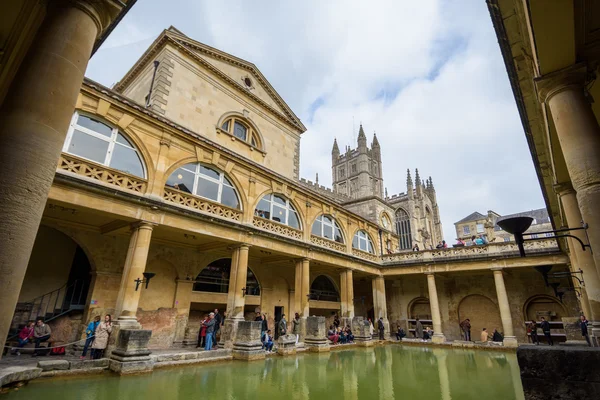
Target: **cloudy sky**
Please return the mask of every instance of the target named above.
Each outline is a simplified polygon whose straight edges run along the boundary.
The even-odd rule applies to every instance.
[[[406,170],[418,168],[422,177],[432,176],[436,188],[446,240],[453,241],[455,234],[453,223],[475,211],[484,213],[490,209],[503,215],[543,207],[544,204],[490,18],[484,0],[392,0],[388,1],[310,0],[292,2],[272,1],[238,1],[170,0],[167,8],[163,0],[144,0],[137,3],[91,60],[86,76],[110,87],[120,79],[162,30],[172,25],[194,39],[255,63],[308,128],[302,137],[301,154],[301,176],[313,180],[318,171],[320,183],[329,186],[331,181],[331,147],[335,136],[342,149],[347,145],[355,146],[356,132],[361,121],[370,141],[375,131],[382,146],[384,184],[390,195],[406,191]]]

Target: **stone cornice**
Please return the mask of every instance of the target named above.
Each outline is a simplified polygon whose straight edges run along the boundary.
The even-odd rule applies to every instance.
[[[105,31],[109,30],[114,22],[119,22],[121,14],[127,12],[128,10],[135,1],[130,1],[131,4],[129,5],[114,1],[96,0],[63,0],[62,4],[76,8],[87,14],[94,22],[97,28],[97,37],[102,38]]]
[[[553,188],[556,194],[557,194],[562,197],[563,196],[575,192],[573,187],[571,183],[570,182],[567,182],[563,183],[559,183],[554,185]]]
[[[534,79],[540,102],[546,103],[555,95],[565,90],[572,89],[581,90],[583,91],[586,79],[588,76],[588,69],[586,65],[582,63],[568,67],[562,70],[556,71],[538,78]]]

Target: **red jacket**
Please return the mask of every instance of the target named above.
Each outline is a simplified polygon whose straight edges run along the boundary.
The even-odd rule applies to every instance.
[[[204,325],[204,322],[207,320],[203,320],[202,323],[201,327],[200,334],[201,337],[205,337],[206,336],[206,332],[207,326]]]
[[[34,334],[34,329],[32,328],[28,328],[26,325],[19,333],[18,337],[23,340],[32,338]]]

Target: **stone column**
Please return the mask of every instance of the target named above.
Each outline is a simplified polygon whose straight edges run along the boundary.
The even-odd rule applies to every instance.
[[[590,100],[586,97],[584,87],[589,74],[586,64],[578,64],[537,79],[536,84],[539,92],[540,100],[546,103],[550,109],[569,175],[577,198],[583,221],[589,225],[587,232],[591,246],[595,250],[593,254],[597,273],[600,275],[600,127],[591,107]]]
[[[140,284],[137,291],[135,279],[144,279],[143,274],[145,270],[151,239],[152,231],[155,224],[145,221],[140,221],[132,226],[132,233],[125,263],[118,295],[116,309],[117,323],[124,328],[140,329],[140,325],[137,321],[136,315],[140,296],[145,284]]]
[[[0,319],[0,346],[4,346],[30,256],[52,182],[55,174],[57,161],[61,152],[77,98],[94,43],[101,29],[105,29],[112,17],[104,10],[109,2],[94,2],[81,0],[48,2],[46,17],[16,75],[0,109],[0,222]]]
[[[176,331],[174,341],[177,343],[196,345],[197,341],[192,341],[192,343],[184,343],[185,339],[188,322],[191,303],[191,298],[194,281],[177,279],[176,284],[176,292],[173,306],[177,311]]]
[[[446,339],[442,331],[440,310],[434,273],[427,273],[427,279],[431,312],[432,316],[432,320],[434,333],[432,340],[432,342],[437,343],[442,343],[446,341]]]
[[[514,334],[511,312],[506,289],[503,277],[503,273],[502,269],[493,269],[495,284],[500,312],[504,333],[504,346],[509,347],[517,347],[517,340]]]
[[[298,312],[301,318],[305,318],[309,316],[309,305],[310,283],[310,260],[306,258],[296,261],[295,280],[295,305],[297,309],[293,312]]]
[[[600,345],[600,277],[597,272],[596,267],[592,253],[589,248],[584,251],[581,246],[576,240],[568,238],[570,254],[575,260],[575,266],[583,271],[583,279],[586,285],[579,288],[582,290],[582,303],[587,299],[588,310],[584,310],[590,314],[585,316],[591,321],[591,334],[593,335],[595,345]],[[580,227],[582,218],[578,204],[576,195],[571,185],[558,185],[554,188],[560,197],[567,225],[570,227]],[[574,236],[578,237],[583,243],[587,243],[587,239],[583,230],[569,232]]]
[[[373,296],[374,318],[373,322],[375,330],[375,335],[378,335],[378,328],[377,328],[379,317],[383,318],[383,320],[385,327],[385,337],[388,338],[390,334],[389,329],[389,323],[387,315],[386,295],[385,288],[385,281],[383,276],[376,276],[372,281]]]
[[[245,295],[245,291],[247,279],[248,261],[249,245],[245,244],[241,244],[238,249],[237,264],[234,266],[232,262],[232,272],[230,276],[230,292],[233,286],[233,305],[232,310],[227,312],[227,318],[233,320],[244,321]],[[233,279],[235,276],[235,282]]]
[[[354,318],[354,303],[353,280],[353,274],[352,270],[345,270],[340,273],[341,291],[341,317],[350,320],[345,322],[351,322],[351,319]]]

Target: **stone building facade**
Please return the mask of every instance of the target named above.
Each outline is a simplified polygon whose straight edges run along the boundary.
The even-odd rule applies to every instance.
[[[303,320],[309,315],[384,318],[387,334],[399,327],[411,330],[416,316],[435,329],[435,341],[460,339],[459,320],[470,317],[475,326],[502,327],[509,345],[527,341],[523,320],[551,315],[559,338],[561,317],[576,315],[581,307],[573,292],[566,292],[561,303],[532,266],[552,266],[554,271],[566,271],[569,259],[553,238],[527,245],[527,258],[521,258],[514,242],[453,249],[395,252],[392,244],[401,240],[396,233],[399,209],[408,215],[402,220],[412,233],[408,244],[422,243],[422,250],[442,237],[433,180],[407,177],[407,194],[382,196],[381,164],[373,168],[375,142],[364,160],[371,164],[370,183],[354,199],[340,192],[337,174],[333,190],[298,179],[299,141],[306,128],[253,64],[202,44],[171,28],[163,32],[113,90],[86,79],[78,95],[31,255],[12,327],[44,310],[55,330],[57,343],[80,337],[89,318],[109,312],[121,328],[152,329],[151,349],[195,343],[201,316],[218,307],[227,317],[222,339],[227,347],[235,340],[235,325],[261,311],[272,325],[285,313],[289,319],[297,311]],[[146,285],[144,272],[155,274]],[[61,304],[60,313],[47,305]],[[16,304],[3,304],[13,313]]]

